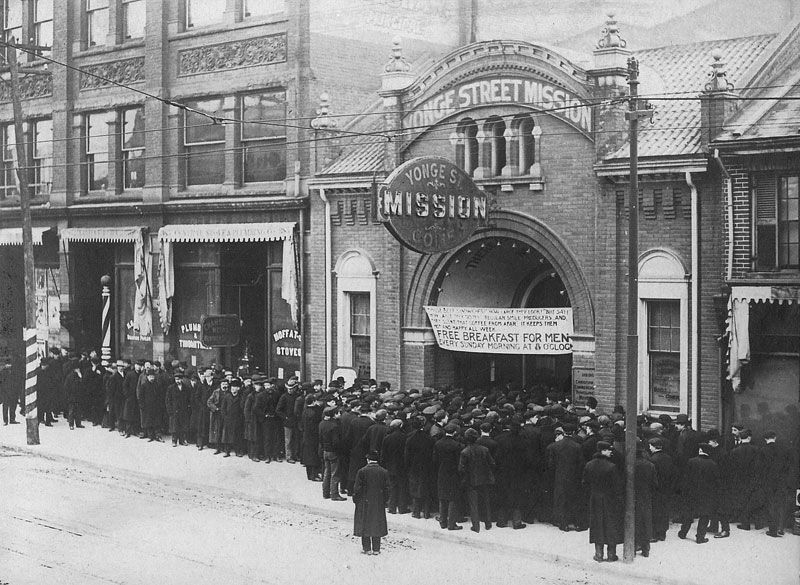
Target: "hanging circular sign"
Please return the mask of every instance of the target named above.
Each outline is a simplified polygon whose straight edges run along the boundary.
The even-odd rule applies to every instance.
[[[383,222],[396,239],[409,249],[425,254],[444,252],[457,246],[469,238],[477,228],[487,224],[487,197],[464,171],[443,157],[419,157],[406,162],[395,169],[377,191],[376,209],[379,221]]]

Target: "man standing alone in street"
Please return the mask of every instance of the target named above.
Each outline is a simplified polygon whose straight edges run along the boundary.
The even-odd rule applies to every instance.
[[[367,465],[361,468],[356,474],[353,492],[353,499],[356,506],[354,520],[354,535],[362,538],[362,553],[375,555],[380,554],[381,538],[388,534],[386,515],[386,506],[389,491],[388,472],[378,464],[378,454],[370,451],[367,455]]]

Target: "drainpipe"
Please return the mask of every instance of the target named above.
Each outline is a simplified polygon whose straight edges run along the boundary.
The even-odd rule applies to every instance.
[[[331,236],[330,209],[330,202],[325,192],[325,188],[319,188],[319,195],[325,206],[325,268],[325,363],[326,379],[327,383],[331,380],[332,370],[331,362],[332,354],[332,304],[331,281],[331,257],[332,253]]]
[[[734,232],[733,227],[733,203],[732,180],[731,176],[725,167],[719,154],[719,150],[715,149],[713,158],[719,167],[724,177],[726,185],[727,207],[727,222],[728,226],[727,235],[727,250],[726,281],[732,280],[733,264]]]
[[[690,405],[690,418],[699,431],[699,406],[700,402],[699,377],[699,288],[700,281],[699,260],[699,225],[698,194],[697,187],[693,182],[691,172],[686,171],[685,180],[691,191],[691,272],[692,276],[691,287],[691,295],[690,338],[691,342],[690,359],[690,386],[692,394]]]
[[[305,309],[306,305],[305,290],[305,210],[301,207],[299,215],[298,254],[299,258],[298,275],[299,297],[298,327],[301,337],[301,355],[300,364],[301,380],[307,380],[306,374],[307,366],[306,360],[307,350],[305,326],[306,326],[306,314]],[[301,164],[300,160],[295,160],[294,169],[294,177],[295,197],[300,197],[301,177]]]

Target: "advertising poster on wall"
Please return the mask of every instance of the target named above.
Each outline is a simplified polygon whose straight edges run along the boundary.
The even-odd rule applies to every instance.
[[[464,352],[510,354],[567,354],[572,352],[573,317],[571,308],[490,308],[425,306],[425,308],[434,331],[437,343],[443,349]]]

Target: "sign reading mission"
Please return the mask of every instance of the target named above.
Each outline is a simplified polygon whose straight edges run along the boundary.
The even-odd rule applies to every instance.
[[[465,172],[446,159],[439,157],[419,157],[398,166],[378,189],[376,207],[378,218],[403,245],[420,253],[436,253],[448,250],[467,240],[477,228],[487,224],[487,197]]]

